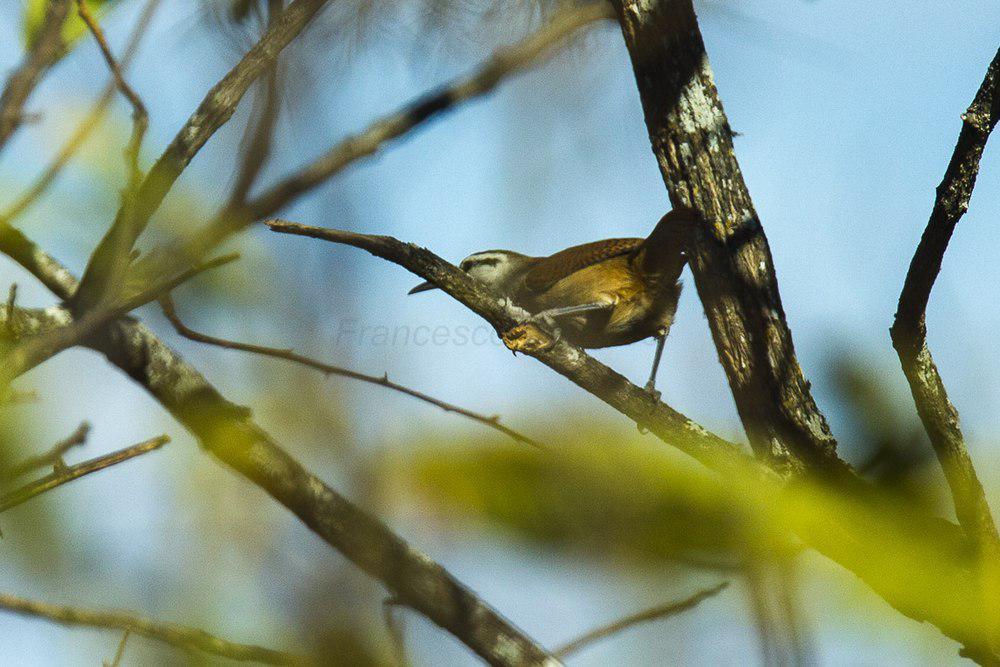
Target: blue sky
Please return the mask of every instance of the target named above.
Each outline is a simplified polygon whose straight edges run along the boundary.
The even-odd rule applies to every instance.
[[[825,375],[831,358],[855,354],[906,404],[905,386],[887,335],[897,296],[959,130],[961,117],[1000,41],[1000,6],[994,0],[894,3],[860,1],[715,0],[699,3],[701,24],[747,182],[769,238],[799,359],[837,435],[850,435],[850,425]],[[620,35],[605,25],[552,60],[353,168],[284,214],[300,222],[392,234],[455,260],[482,248],[505,247],[540,254],[596,238],[647,234],[667,205]],[[582,409],[609,420],[615,414],[531,359],[514,358],[493,340],[459,345],[456,327],[479,327],[476,317],[439,293],[405,297],[416,278],[359,252],[257,231],[239,240],[253,294],[211,314],[192,293],[191,320],[222,335],[265,342],[292,341],[304,353],[398,380],[537,434],[558,426],[552,415]],[[3,575],[0,586],[25,593],[171,613],[170,591],[227,562],[217,555],[180,574],[190,564],[163,554],[168,539],[183,539],[185,519],[197,526],[197,500],[177,499],[185,465],[214,480],[213,463],[148,399],[91,353],[72,351],[45,365],[33,376],[57,411],[37,430],[41,443],[61,436],[85,418],[94,422],[94,447],[118,447],[166,430],[177,440],[165,451],[40,502],[67,513],[67,557],[89,564],[88,575],[64,589],[25,569]],[[283,108],[282,144],[266,176],[274,178],[430,87],[468,71],[497,43],[497,34],[469,28],[418,39],[412,11],[397,9],[350,58],[337,33],[313,31],[308,52],[321,65],[308,73],[292,70],[296,95]],[[1000,147],[988,146],[973,202],[952,243],[928,313],[931,348],[962,417],[979,469],[993,496],[1000,498],[995,416],[1000,408],[1000,301],[995,297],[1000,280]],[[670,598],[662,583],[591,571],[587,587],[549,558],[513,547],[496,550],[487,538],[429,535],[403,516],[393,524],[545,642],[554,643],[615,614],[616,605]],[[168,0],[130,78],[152,111],[147,157],[154,157],[238,54],[237,46],[209,46],[194,3]],[[739,439],[739,424],[694,291],[689,285],[660,371],[665,400],[715,431]],[[740,619],[738,594],[728,601],[580,656],[579,665],[666,655],[681,663],[735,664],[756,650],[751,623]],[[824,664],[891,662],[954,661],[954,646],[926,628],[900,618],[879,628],[857,627],[819,607],[811,614]],[[113,214],[115,200],[88,198],[96,172],[80,168],[61,180],[53,197],[26,219],[23,228],[78,271]],[[354,407],[351,444],[362,451],[401,448],[414,428],[479,435],[475,428],[402,397],[333,380],[315,386]],[[69,653],[87,665],[114,652],[111,638],[0,615],[0,631],[23,664],[62,664]],[[267,413],[258,390],[284,367],[183,344],[181,348],[227,394]],[[48,115],[14,142],[0,163],[4,202],[30,180],[71,125]],[[88,43],[57,69],[29,107],[43,111],[49,103],[85,105],[104,79],[97,53]],[[214,138],[180,181],[180,193],[211,208],[231,181],[227,151],[241,131],[234,123]],[[347,329],[445,327],[444,343],[389,345],[345,336]],[[439,632],[414,621],[417,655],[454,664],[475,664]],[[643,381],[654,347],[642,344],[596,352],[596,356],[636,381]],[[0,26],[0,68],[18,61],[17,3],[5,1]],[[215,612],[228,604],[266,605],[267,586],[239,600],[205,601],[206,617],[221,632],[240,633],[240,621]],[[855,582],[819,563],[830,575],[813,584],[821,594],[853,601]],[[7,263],[0,262],[0,284],[18,280],[24,304],[45,303],[48,296]],[[314,447],[295,452],[334,483],[350,484],[349,476]],[[304,571],[339,563],[318,544],[296,551]],[[276,507],[272,515],[290,542],[311,539]],[[113,14],[106,25],[117,47],[134,7]],[[704,627],[723,627],[729,643],[708,646]],[[265,423],[294,441],[300,427]],[[548,601],[537,606],[524,605],[525,588]],[[149,320],[174,341],[162,319],[151,310]],[[127,111],[119,104],[114,113],[124,129]],[[236,567],[262,568],[263,557]],[[115,511],[87,511],[90,501]],[[106,586],[111,561],[117,585]]]

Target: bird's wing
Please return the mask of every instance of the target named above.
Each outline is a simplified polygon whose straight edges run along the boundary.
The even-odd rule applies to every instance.
[[[542,258],[526,273],[524,285],[530,292],[542,292],[569,275],[587,267],[614,257],[626,255],[635,251],[643,244],[644,240],[640,238],[620,238],[602,240],[567,248],[548,257]]]

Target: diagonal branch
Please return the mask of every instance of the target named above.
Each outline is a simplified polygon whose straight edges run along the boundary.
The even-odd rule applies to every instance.
[[[54,470],[51,474],[15,490],[0,496],[0,513],[21,504],[41,494],[82,477],[160,448],[171,440],[163,435],[118,451],[61,469]]]
[[[205,377],[141,323],[133,320],[116,320],[87,342],[147,391],[211,453],[290,510],[314,532],[365,572],[382,582],[398,599],[436,623],[492,665],[558,665],[547,652],[437,563],[404,541],[387,527],[305,469],[251,420],[249,410],[227,401]],[[19,263],[59,296],[65,299],[78,288],[74,275],[15,228],[0,229],[0,250]],[[60,318],[49,326],[63,326]]]
[[[142,141],[148,127],[148,114],[145,106],[140,97],[125,79],[121,67],[114,56],[99,24],[90,11],[86,0],[76,0],[79,15],[97,42],[100,51],[112,75],[115,85],[133,108],[133,124],[132,135],[126,150],[126,155],[128,162],[128,179],[124,197],[128,201],[133,201],[142,175],[139,163]]]
[[[273,66],[282,50],[299,34],[328,0],[294,0],[254,46],[247,53],[210,91],[145,177],[132,203],[120,208],[114,222],[92,255],[71,306],[75,313],[84,312],[100,302],[116,295],[129,264],[134,244],[180,175],[197,153],[217,131],[231,118],[244,94],[258,77]]]
[[[108,109],[117,89],[116,83],[113,79],[105,88],[86,116],[62,146],[53,160],[24,193],[0,214],[0,226],[9,224],[28,210],[41,197],[99,124]],[[148,0],[133,30],[120,64],[123,71],[131,63],[158,7],[161,0]]]
[[[51,466],[55,467],[64,466],[63,456],[69,449],[85,443],[90,430],[89,422],[82,422],[73,433],[59,441],[44,453],[29,457],[11,466],[0,471],[0,480],[11,480],[43,467]]]
[[[560,658],[565,658],[582,650],[595,643],[640,624],[671,617],[695,607],[703,601],[716,595],[722,591],[728,586],[728,582],[724,582],[714,587],[703,590],[685,599],[654,607],[628,616],[606,625],[594,629],[555,650],[554,654]]]
[[[238,342],[204,334],[191,329],[185,325],[178,315],[171,297],[166,295],[160,302],[164,315],[180,335],[191,340],[227,349],[231,349],[289,361],[320,371],[327,375],[336,375],[358,380],[393,390],[415,398],[446,411],[461,415],[501,432],[517,442],[530,445],[537,448],[546,449],[541,443],[501,424],[497,415],[487,416],[468,410],[389,380],[388,375],[374,376],[327,364],[296,353],[288,349],[280,349]]]
[[[111,610],[95,610],[31,600],[6,593],[0,593],[0,609],[27,616],[41,618],[65,625],[120,630],[140,635],[187,650],[196,650],[238,661],[250,661],[273,665],[306,665],[314,663],[307,658],[258,646],[232,642],[210,634],[203,630],[174,623],[156,621],[127,611]]]
[[[689,263],[736,406],[754,451],[777,467],[794,471],[808,470],[838,477],[850,476],[850,468],[837,457],[835,441],[797,362],[791,334],[784,315],[770,249],[734,152],[731,130],[720,100],[691,0],[615,0],[634,71],[653,150],[672,203],[697,208],[706,220]]]
[[[48,0],[45,15],[38,35],[24,61],[9,77],[0,96],[0,151],[22,123],[24,106],[43,75],[59,58],[63,52],[62,28],[69,11],[70,0]]]
[[[339,142],[324,154],[247,202],[232,201],[192,238],[185,241],[182,248],[173,248],[161,254],[170,262],[179,256],[193,262],[215,247],[230,235],[242,231],[255,222],[276,214],[299,197],[338,174],[356,161],[374,154],[392,141],[406,136],[431,120],[457,108],[462,104],[487,94],[508,78],[536,64],[560,43],[584,27],[614,16],[606,2],[600,1],[580,5],[572,4],[556,13],[544,26],[521,41],[499,50],[470,75],[424,95],[372,123],[362,131]],[[156,274],[160,267],[146,266],[143,274]]]
[[[956,146],[937,193],[931,216],[910,265],[900,297],[894,323],[890,332],[919,415],[939,460],[951,490],[957,517],[967,532],[989,548],[996,555],[1000,554],[1000,538],[982,487],[966,448],[956,409],[950,402],[942,379],[927,345],[925,315],[931,292],[956,225],[967,209],[975,184],[981,157],[990,134],[1000,119],[1000,52],[998,50],[971,105],[963,116],[963,124]]]

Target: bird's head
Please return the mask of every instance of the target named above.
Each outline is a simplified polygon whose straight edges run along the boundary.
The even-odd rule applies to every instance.
[[[471,276],[499,291],[503,291],[510,281],[523,271],[530,257],[509,250],[488,250],[475,253],[467,257],[460,262],[459,267]],[[436,284],[425,282],[410,290],[409,295],[437,288]]]

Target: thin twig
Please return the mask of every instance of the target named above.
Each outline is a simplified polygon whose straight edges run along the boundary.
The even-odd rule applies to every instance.
[[[106,323],[158,298],[183,283],[206,271],[220,267],[239,258],[239,253],[231,253],[185,270],[143,288],[138,293],[121,296],[120,300],[94,308],[74,319],[71,313],[62,309],[68,320],[64,325],[36,334],[21,341],[7,352],[4,365],[0,370],[0,388],[4,387],[17,377],[60,352],[79,344]]]
[[[289,361],[320,371],[328,375],[336,375],[365,382],[390,389],[418,399],[446,411],[461,415],[501,432],[516,441],[542,449],[548,449],[539,442],[501,424],[498,416],[486,416],[449,403],[389,380],[387,373],[380,376],[370,375],[335,366],[298,354],[291,350],[274,348],[233,341],[201,333],[186,326],[177,314],[172,298],[168,296],[160,299],[160,303],[165,316],[180,335],[191,340],[227,349],[237,350]]]
[[[247,124],[242,142],[242,153],[238,173],[233,185],[227,206],[234,207],[242,205],[268,162],[271,155],[275,128],[279,117],[281,84],[279,75],[280,71],[280,63],[276,62],[265,75],[262,89],[256,100],[259,113],[255,120],[253,114]],[[272,27],[282,11],[282,0],[267,0],[267,26]]]
[[[48,603],[23,598],[6,593],[0,593],[0,608],[14,613],[41,618],[65,625],[120,630],[133,633],[187,650],[192,649],[238,661],[252,661],[276,665],[304,665],[313,663],[307,658],[258,646],[231,642],[196,628],[168,622],[161,622],[126,611],[110,610],[96,610]]]
[[[59,470],[9,493],[0,496],[0,513],[21,504],[39,495],[84,476],[123,462],[135,457],[158,449],[171,440],[168,436],[162,435],[130,447]]]
[[[397,667],[406,667],[409,663],[406,652],[405,637],[405,633],[403,625],[403,620],[396,612],[398,607],[402,606],[397,599],[391,597],[383,600],[382,610],[383,614],[383,619],[394,651],[395,663]]]
[[[429,121],[493,90],[503,81],[535,64],[561,42],[580,29],[597,21],[614,17],[610,6],[603,1],[580,5],[572,4],[556,13],[549,22],[523,40],[499,50],[472,74],[450,83],[438,90],[421,96],[369,125],[366,129],[339,142],[323,155],[244,204],[238,205],[231,202],[192,238],[183,242],[183,246],[161,254],[173,261],[178,256],[194,262],[220,243],[227,237],[244,229],[256,221],[274,215],[302,195],[341,172],[356,161],[373,154],[392,140],[406,136]],[[147,267],[145,272],[157,273],[157,267]]]
[[[7,319],[8,323],[12,322],[15,310],[17,295],[17,283],[12,283],[9,288],[8,297],[6,301]]]
[[[130,635],[130,630],[126,629],[119,643],[114,657],[111,663],[104,662],[109,667],[120,667],[124,655],[127,642]]]
[[[141,178],[139,162],[142,141],[148,126],[148,114],[145,106],[140,97],[124,78],[121,67],[113,55],[99,24],[90,11],[86,0],[76,0],[79,15],[94,37],[105,61],[112,75],[117,88],[128,101],[133,110],[133,124],[132,135],[126,150],[126,155],[128,162],[128,179],[124,197],[133,201]]]
[[[0,471],[0,477],[4,480],[10,480],[35,470],[49,466],[55,467],[57,471],[61,468],[66,468],[62,456],[70,449],[85,443],[91,427],[89,423],[84,421],[70,435],[54,444],[51,448],[44,453],[27,458],[5,470]]]
[[[62,170],[77,153],[104,117],[117,89],[116,82],[113,78],[104,89],[87,114],[61,148],[51,163],[24,193],[0,215],[0,224],[9,224],[22,215],[35,203],[40,199]],[[148,0],[137,21],[120,62],[122,71],[126,70],[138,51],[139,45],[148,28],[161,0]]]
[[[931,292],[954,229],[966,210],[974,188],[981,158],[990,134],[1000,119],[1000,52],[998,50],[972,103],[964,115],[962,129],[943,179],[937,189],[937,195],[929,221],[913,257],[901,292],[891,336],[913,396],[917,411],[936,453],[950,487],[958,520],[968,533],[993,552],[994,557],[1000,555],[1000,538],[981,484],[967,450],[956,410],[949,399],[943,381],[927,345],[925,315]]]
[[[62,27],[69,12],[70,0],[48,0],[42,25],[35,41],[21,66],[16,69],[8,78],[0,97],[0,151],[23,121],[25,104],[43,75],[60,57],[64,48],[61,35]]]
[[[614,622],[594,629],[553,651],[554,656],[563,659],[586,648],[595,643],[642,623],[671,617],[695,607],[703,601],[718,594],[728,586],[729,582],[724,582],[714,587],[701,591],[690,597],[636,613]]]
[[[71,309],[78,314],[87,311],[100,302],[115,299],[128,269],[134,244],[178,178],[193,158],[208,141],[233,115],[240,101],[253,82],[273,65],[281,52],[305,27],[328,0],[294,0],[281,14],[278,20],[245,55],[209,92],[144,178],[132,203],[120,208],[112,225],[92,254],[78,289],[70,303]]]

